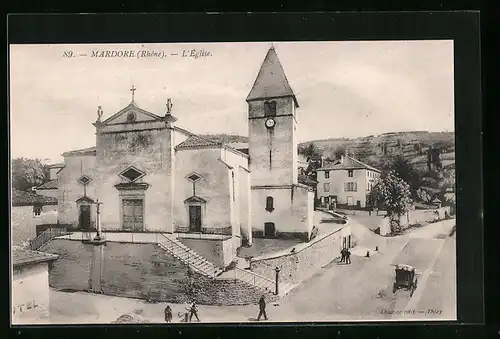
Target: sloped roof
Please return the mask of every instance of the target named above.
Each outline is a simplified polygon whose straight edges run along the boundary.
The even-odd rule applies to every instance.
[[[305,175],[298,175],[298,182],[305,185],[310,186],[314,186],[319,183],[318,182],[310,178],[309,176]]]
[[[48,168],[62,168],[66,166],[65,164],[61,163],[56,163],[58,164],[53,164],[48,166]]]
[[[22,206],[45,205],[57,205],[58,202],[56,198],[39,195],[32,192],[18,191],[20,190],[12,189],[12,206]]]
[[[271,47],[268,51],[259,71],[259,72],[251,90],[246,99],[248,101],[266,98],[281,97],[286,97],[290,96],[294,98],[296,105],[298,105],[295,95],[289,84],[282,66],[275,51],[274,47]]]
[[[222,143],[215,142],[211,140],[203,138],[197,135],[192,135],[187,139],[175,147],[178,148],[193,148],[209,146],[222,146]]]
[[[31,264],[43,262],[57,260],[58,256],[53,254],[42,252],[28,250],[17,247],[13,247],[11,252],[11,256],[12,262],[13,267],[17,267],[26,265]]]
[[[95,146],[87,148],[81,149],[66,152],[62,154],[63,157],[70,156],[89,155],[96,155],[96,148]]]
[[[130,110],[133,110],[150,117],[156,120],[159,120],[163,118],[155,114],[145,110],[139,107],[138,106],[133,100],[131,103],[119,111],[103,121],[102,124],[105,125],[119,117],[121,115]]]
[[[57,189],[58,187],[58,181],[57,179],[53,179],[37,187],[36,189]]]
[[[346,158],[345,156],[343,162],[339,160],[336,160],[336,161],[321,168],[317,169],[318,170],[347,170],[362,169],[366,169],[377,172],[381,172],[381,171],[371,166],[351,157],[347,156]]]
[[[206,203],[206,200],[200,197],[196,196],[192,196],[184,200],[185,203]]]

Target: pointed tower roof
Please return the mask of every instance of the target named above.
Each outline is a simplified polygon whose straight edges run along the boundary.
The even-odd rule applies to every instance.
[[[249,101],[261,99],[292,96],[298,108],[298,103],[294,93],[289,84],[282,66],[275,51],[274,46],[272,46],[268,51],[252,88],[246,100]]]

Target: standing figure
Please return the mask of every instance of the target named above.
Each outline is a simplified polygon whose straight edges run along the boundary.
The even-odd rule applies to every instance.
[[[197,314],[197,306],[195,301],[193,299],[193,301],[190,306],[189,311],[190,311],[189,322],[191,322],[193,317],[193,315],[194,315],[199,323],[200,320]]]
[[[350,258],[351,252],[347,249],[345,249],[345,256],[346,264],[351,264],[351,260]]]
[[[259,301],[259,314],[257,320],[258,321],[260,321],[261,316],[264,316],[264,319],[267,320],[268,320],[266,312],[266,304],[264,295],[262,295]]]
[[[165,322],[170,323],[172,320],[172,311],[169,305],[168,304],[164,310],[165,320]]]
[[[345,249],[344,247],[341,251],[341,263],[344,262],[345,262],[346,257],[345,253]]]

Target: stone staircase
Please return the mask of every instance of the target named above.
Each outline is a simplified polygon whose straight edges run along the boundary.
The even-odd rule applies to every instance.
[[[223,273],[223,269],[220,267],[215,265],[197,253],[174,237],[169,234],[162,234],[158,241],[158,245],[165,250],[174,256],[197,271],[197,272],[209,277],[215,278],[219,276]]]
[[[215,279],[235,279],[255,288],[272,293],[275,292],[275,280],[260,275],[249,270],[249,263],[243,258],[238,258],[236,267],[228,271],[224,271],[221,267],[215,265],[180,241],[174,236],[170,234],[162,234],[162,237],[157,240],[159,246],[203,275],[211,277]],[[283,295],[289,292],[293,286],[292,284],[280,282],[279,287],[279,296]]]

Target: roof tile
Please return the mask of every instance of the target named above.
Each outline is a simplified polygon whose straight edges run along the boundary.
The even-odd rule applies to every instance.
[[[266,98],[279,97],[284,97],[289,96],[293,97],[298,107],[295,95],[289,84],[282,66],[274,49],[272,46],[267,53],[251,90],[247,97],[247,101]]]
[[[192,135],[186,140],[180,143],[176,148],[193,148],[207,146],[222,146],[222,143],[215,142],[211,140],[207,139],[201,137],[196,135]]]
[[[59,257],[53,254],[42,252],[28,250],[17,247],[13,247],[11,252],[11,256],[12,262],[13,267],[17,267],[30,264],[49,261],[55,260]]]
[[[344,161],[343,162],[339,161],[338,160],[332,163],[322,167],[316,170],[339,170],[360,169],[366,169],[378,172],[380,172],[381,171],[377,169],[356,159],[349,157],[344,157]]]
[[[40,190],[47,189],[57,189],[58,187],[58,181],[57,179],[53,179],[37,187],[36,189],[42,189]]]
[[[56,198],[40,195],[30,192],[26,192],[13,189],[12,192],[12,206],[21,206],[44,205],[56,205],[58,202]]]

